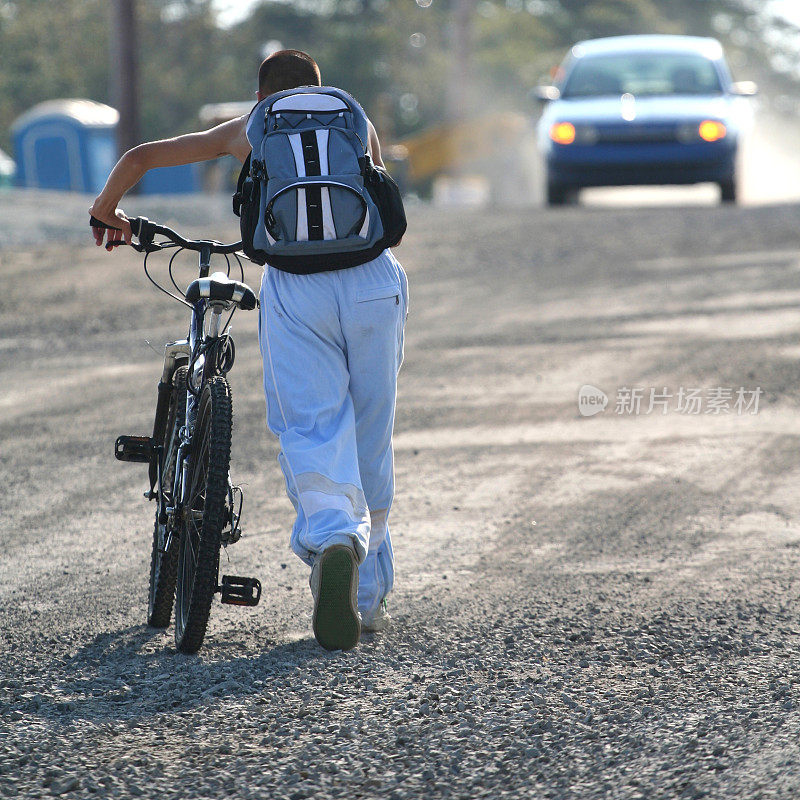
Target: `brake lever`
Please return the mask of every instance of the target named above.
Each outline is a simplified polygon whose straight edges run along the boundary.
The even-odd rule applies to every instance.
[[[140,253],[147,252],[152,252],[161,249],[159,246],[153,244],[148,248],[139,243],[131,242],[130,244],[123,240],[108,242],[104,247],[108,252],[112,252],[115,247],[122,246],[128,246]]]

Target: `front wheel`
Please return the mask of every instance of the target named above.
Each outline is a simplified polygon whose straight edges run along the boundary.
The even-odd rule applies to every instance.
[[[221,532],[227,520],[228,478],[231,446],[232,408],[230,387],[223,376],[214,376],[204,387],[199,399],[189,458],[189,482],[180,534],[175,615],[175,636],[177,648],[182,653],[195,653],[201,647],[206,631],[212,601],[218,586],[218,568]]]
[[[579,189],[548,181],[546,188],[546,201],[548,206],[553,207],[577,204]]]
[[[719,182],[720,192],[720,198],[722,203],[736,203],[737,199],[737,186],[735,178]]]

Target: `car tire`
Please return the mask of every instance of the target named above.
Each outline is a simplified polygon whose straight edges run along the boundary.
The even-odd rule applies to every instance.
[[[547,182],[546,197],[547,205],[552,207],[557,206],[565,206],[570,200],[570,192],[564,185],[555,183]]]
[[[720,192],[720,201],[724,204],[735,204],[737,201],[737,186],[735,178],[719,182]]]

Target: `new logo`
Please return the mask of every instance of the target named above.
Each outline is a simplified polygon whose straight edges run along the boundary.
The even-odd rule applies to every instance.
[[[590,417],[602,412],[606,409],[608,402],[608,396],[600,389],[594,386],[586,384],[580,387],[578,395],[578,409],[580,414],[585,417]]]

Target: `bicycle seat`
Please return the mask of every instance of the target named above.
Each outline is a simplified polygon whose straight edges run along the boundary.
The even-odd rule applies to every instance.
[[[236,304],[244,310],[253,310],[256,306],[256,296],[252,289],[242,282],[230,279],[225,273],[216,272],[206,278],[199,278],[192,281],[186,291],[186,300],[194,305],[199,299]]]

